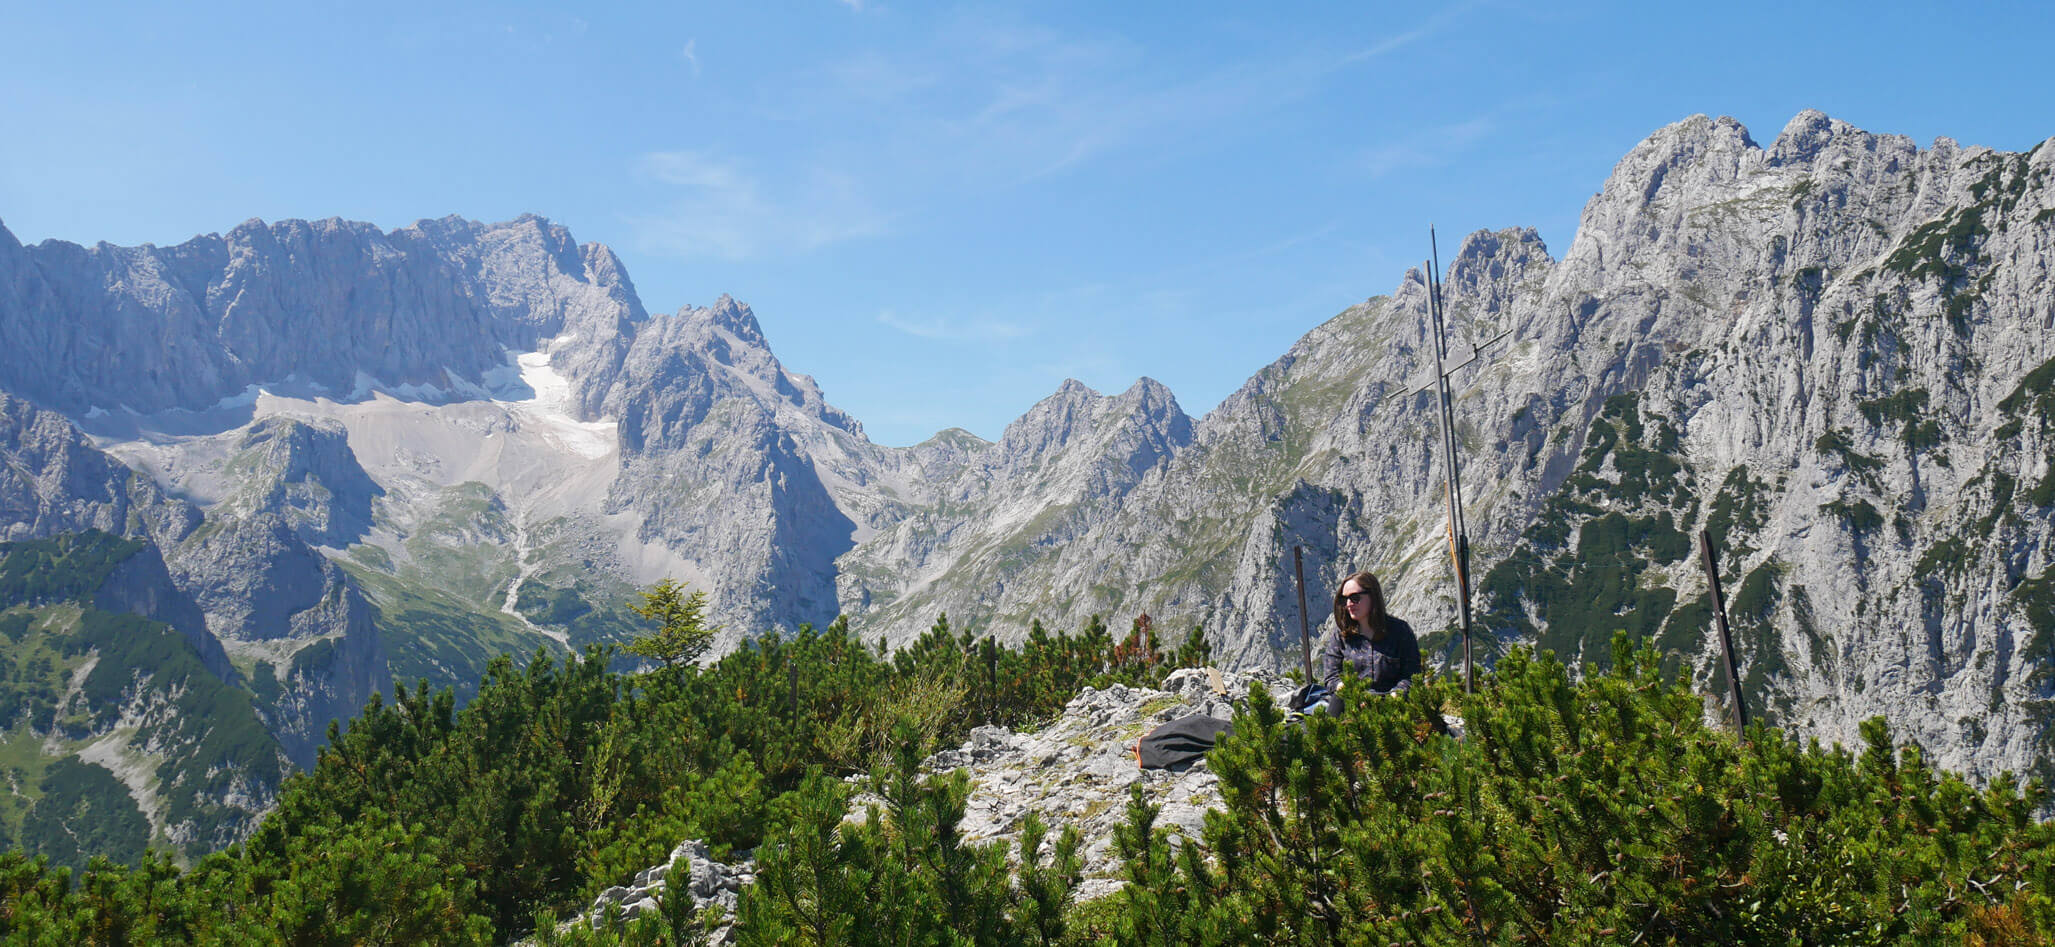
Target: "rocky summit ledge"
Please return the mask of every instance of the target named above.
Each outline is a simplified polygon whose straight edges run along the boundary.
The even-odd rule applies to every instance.
[[[1196,713],[1231,719],[1235,703],[1245,699],[1251,683],[1261,683],[1281,704],[1294,686],[1265,672],[1224,673],[1224,696],[1214,694],[1206,669],[1182,669],[1168,675],[1161,690],[1113,685],[1103,690],[1086,687],[1051,724],[1028,733],[996,727],[977,727],[963,746],[935,754],[925,765],[933,772],[968,769],[973,782],[960,832],[971,843],[1006,842],[1016,856],[1021,825],[1029,812],[1040,812],[1053,837],[1067,826],[1076,827],[1082,838],[1083,878],[1074,896],[1084,902],[1118,890],[1120,866],[1114,843],[1115,830],[1125,819],[1130,787],[1139,782],[1148,801],[1161,807],[1157,824],[1179,834],[1198,837],[1205,812],[1221,803],[1217,780],[1202,760],[1179,770],[1140,770],[1135,752],[1135,741],[1161,724]],[[858,811],[872,799],[858,797]]]
[[[1136,740],[1161,724],[1195,713],[1228,719],[1256,682],[1282,704],[1294,686],[1266,671],[1223,673],[1224,694],[1215,692],[1207,669],[1181,669],[1168,675],[1161,690],[1120,685],[1083,689],[1049,725],[1022,733],[995,726],[977,727],[960,747],[936,753],[923,763],[931,774],[967,769],[973,782],[959,831],[971,845],[1004,841],[1016,858],[1021,825],[1029,812],[1039,812],[1053,836],[1071,825],[1081,833],[1082,880],[1074,894],[1078,902],[1100,898],[1121,888],[1120,863],[1114,844],[1115,828],[1125,820],[1130,787],[1139,782],[1148,801],[1162,807],[1157,824],[1177,834],[1198,837],[1205,812],[1221,802],[1216,779],[1202,760],[1177,770],[1140,770],[1135,752]],[[694,912],[719,903],[732,925],[741,888],[755,880],[751,853],[737,852],[735,864],[715,862],[704,842],[687,839],[666,862],[638,873],[630,883],[606,889],[586,913],[566,924],[603,924],[610,913],[624,921],[654,912],[670,878],[682,876],[670,866],[682,858]],[[880,797],[860,791],[852,799],[849,820],[861,821]],[[708,939],[715,945],[732,942],[733,926],[724,926]],[[867,776],[848,777],[860,785]]]

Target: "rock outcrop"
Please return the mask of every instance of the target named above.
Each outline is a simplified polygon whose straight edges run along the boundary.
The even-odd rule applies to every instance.
[[[1029,812],[1040,813],[1053,838],[1068,826],[1080,834],[1081,878],[1074,895],[1079,902],[1104,897],[1123,886],[1113,831],[1126,820],[1131,787],[1139,783],[1147,800],[1160,808],[1157,824],[1179,838],[1199,838],[1205,813],[1221,804],[1217,783],[1203,759],[1176,770],[1139,770],[1133,744],[1158,725],[1196,713],[1229,719],[1253,683],[1283,701],[1292,685],[1263,672],[1223,674],[1224,691],[1214,692],[1206,669],[1172,671],[1161,690],[1114,685],[1104,690],[1085,688],[1049,725],[1026,733],[994,726],[978,727],[962,746],[937,753],[922,764],[930,775],[964,769],[973,780],[958,834],[969,845],[1005,844],[1016,853],[1023,820]],[[621,922],[656,912],[679,875],[673,866],[683,859],[694,913],[715,903],[724,909],[726,923],[709,938],[713,944],[729,943],[740,892],[756,878],[750,853],[738,853],[730,863],[716,862],[702,841],[685,839],[666,860],[603,892],[586,912],[566,924],[602,925],[610,916]],[[861,821],[878,798],[863,791],[867,777],[853,776],[848,780],[858,788],[848,819]]]

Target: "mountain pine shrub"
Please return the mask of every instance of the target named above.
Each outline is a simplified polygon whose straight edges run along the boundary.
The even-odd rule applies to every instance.
[[[1230,736],[1208,757],[1220,780],[1225,806],[1208,816],[1201,843],[1186,843],[1175,855],[1153,826],[1154,811],[1137,798],[1120,841],[1130,883],[1102,932],[1118,943],[1434,944],[1445,943],[2045,943],[2055,929],[2055,829],[2031,819],[2042,789],[2001,777],[1982,791],[1926,765],[1917,745],[1895,751],[1881,719],[1865,723],[1863,751],[1826,750],[1757,725],[1742,739],[1706,727],[1702,702],[1679,680],[1664,679],[1654,649],[1630,651],[1618,635],[1612,670],[1576,681],[1552,655],[1513,650],[1471,696],[1452,681],[1429,679],[1400,698],[1376,698],[1348,685],[1344,714],[1290,720],[1256,688]],[[1466,738],[1443,736],[1441,711],[1460,707]]]

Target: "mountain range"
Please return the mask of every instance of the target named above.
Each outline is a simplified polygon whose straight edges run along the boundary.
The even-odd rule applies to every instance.
[[[22,577],[0,614],[0,684],[29,696],[0,743],[12,793],[0,799],[0,843],[128,852],[152,842],[201,853],[247,832],[291,767],[308,765],[328,729],[394,680],[473,690],[491,658],[622,641],[644,629],[629,609],[639,588],[666,576],[706,592],[720,648],[843,615],[864,639],[906,643],[946,613],[953,627],[1017,642],[1030,628],[1152,616],[1157,628],[1201,628],[1226,666],[1276,668],[1296,662],[1299,614],[1291,552],[1304,550],[1313,623],[1341,575],[1372,568],[1441,668],[1458,663],[1434,398],[1413,383],[1434,370],[1426,273],[1329,318],[1200,419],[1150,378],[1110,396],[1069,380],[989,442],[954,428],[909,448],[878,446],[808,378],[781,365],[750,308],[732,299],[651,315],[613,252],[529,215],[500,225],[445,218],[388,232],[345,220],[253,222],[171,248],[0,241],[0,577]],[[1736,121],[1695,116],[1657,131],[1623,158],[1585,208],[1574,241],[1558,259],[1531,228],[1469,234],[1442,276],[1455,350],[1480,352],[1452,381],[1483,657],[1522,643],[1602,664],[1615,629],[1653,640],[1709,694],[1723,693],[1698,533],[1716,540],[1749,711],[1822,739],[1856,743],[1858,722],[1879,713],[1945,768],[2055,777],[2055,584],[2048,571],[2055,504],[2055,147],[2017,154],[1881,135],[1805,111],[1763,147]],[[150,630],[151,649],[108,644],[116,618]],[[86,845],[84,824],[124,826]]]

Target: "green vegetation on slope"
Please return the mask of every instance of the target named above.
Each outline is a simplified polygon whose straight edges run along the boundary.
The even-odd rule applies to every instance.
[[[1644,417],[1632,394],[1609,398],[1593,423],[1579,465],[1549,499],[1512,554],[1489,570],[1478,588],[1485,606],[1482,624],[1496,636],[1525,638],[1574,662],[1604,663],[1612,633],[1621,629],[1693,656],[1699,627],[1687,626],[1690,609],[1676,610],[1676,592],[1657,581],[1652,569],[1681,561],[1692,553],[1692,543],[1681,525],[1696,519],[1695,480],[1681,462],[1677,430],[1665,419]],[[1760,514],[1745,472],[1728,481],[1733,491],[1722,530],[1745,524]]]
[[[377,613],[374,620],[385,643],[392,677],[402,681],[431,680],[453,682],[461,702],[469,701],[495,655],[528,653],[539,647],[557,651],[556,644],[541,633],[521,626],[517,618],[476,604],[420,582],[381,573],[352,560],[338,560],[365,591]]]
[[[315,769],[289,779],[277,808],[249,840],[168,881],[152,862],[129,871],[102,864],[73,885],[69,875],[20,855],[0,856],[0,937],[72,939],[89,930],[140,941],[346,943],[368,940],[475,942],[526,931],[539,915],[562,915],[660,858],[684,837],[706,838],[721,852],[757,847],[792,822],[808,773],[845,774],[868,770],[908,745],[922,756],[985,722],[1020,725],[1049,716],[1086,684],[1153,684],[1174,666],[1206,659],[1202,641],[1167,656],[1141,629],[1118,641],[1096,622],[1081,635],[1050,634],[1037,627],[1018,650],[954,633],[945,620],[908,648],[884,658],[837,625],[754,641],[708,668],[680,665],[641,675],[614,673],[602,647],[560,661],[540,652],[524,666],[498,657],[473,699],[459,711],[454,693],[398,690],[390,704],[376,697],[346,733],[334,729]],[[144,909],[136,899],[144,892],[173,906]]]
[[[143,544],[95,531],[0,545],[0,575],[15,604],[0,615],[0,734],[11,792],[0,796],[0,829],[11,833],[20,847],[48,855],[59,864],[82,867],[93,854],[132,862],[155,839],[127,789],[104,767],[81,763],[75,754],[93,742],[116,739],[127,756],[155,763],[148,776],[167,825],[181,828],[183,856],[203,856],[239,834],[253,814],[225,800],[267,792],[282,782],[284,764],[278,745],[257,717],[249,693],[214,676],[188,641],[174,628],[133,615],[104,612],[89,603],[115,567],[144,548]]]

